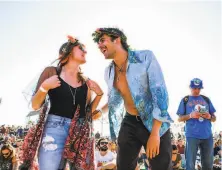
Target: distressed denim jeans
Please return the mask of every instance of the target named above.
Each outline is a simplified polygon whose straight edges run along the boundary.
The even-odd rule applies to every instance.
[[[187,137],[186,140],[186,148],[185,152],[186,162],[186,170],[195,170],[195,165],[198,148],[200,149],[200,153],[201,159],[202,170],[213,170],[213,140],[212,135],[210,138],[206,139],[199,139]]]
[[[58,170],[59,166],[62,156],[65,143],[67,136],[68,136],[71,119],[49,114],[47,118],[46,124],[44,130],[41,144],[40,146],[38,158],[39,162],[39,166],[40,170]]]

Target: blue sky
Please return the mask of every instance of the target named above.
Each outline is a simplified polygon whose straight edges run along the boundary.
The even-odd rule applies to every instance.
[[[128,38],[128,43],[135,49],[148,49],[153,51],[161,65],[169,93],[170,100],[169,111],[175,120],[177,118],[176,113],[179,103],[183,96],[189,94],[189,81],[196,76],[202,79],[205,87],[202,93],[210,97],[217,111],[218,120],[214,127],[218,129],[222,116],[221,94],[222,80],[218,73],[222,72],[221,63],[222,60],[221,55],[221,1],[160,1],[156,2],[152,1],[94,1],[90,1],[44,2],[43,1],[23,2],[0,2],[0,21],[1,25],[0,30],[1,43],[0,50],[0,63],[1,69],[0,76],[1,80],[0,87],[0,95],[3,99],[0,108],[0,124],[21,124],[25,122],[25,116],[29,111],[27,104],[23,97],[22,92],[35,76],[46,66],[52,61],[58,57],[58,50],[61,44],[66,41],[66,36],[69,34],[79,38],[87,46],[87,63],[83,67],[84,73],[92,79],[96,80],[106,92],[106,85],[103,78],[104,70],[108,63],[101,54],[92,40],[91,35],[94,30],[98,27],[111,26],[116,26],[124,30]],[[106,102],[105,96],[101,104]]]

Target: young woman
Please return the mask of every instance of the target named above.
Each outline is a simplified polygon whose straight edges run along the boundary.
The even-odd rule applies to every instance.
[[[1,148],[0,157],[0,170],[17,170],[18,168],[18,161],[15,151],[11,145],[10,144],[6,144]]]
[[[68,161],[70,169],[81,170],[90,170],[94,169],[93,158],[93,146],[91,138],[91,122],[92,114],[96,113],[95,118],[100,117],[101,112],[95,111],[101,99],[103,92],[97,83],[84,77],[79,66],[86,62],[86,51],[84,45],[82,44],[76,39],[68,35],[68,42],[64,43],[59,50],[59,62],[57,67],[46,67],[40,77],[32,101],[32,107],[36,110],[42,108],[39,121],[35,129],[32,129],[27,136],[24,146],[23,167],[29,168],[33,164],[38,146],[40,145],[38,154],[39,168],[41,170],[52,170],[65,169]],[[45,115],[47,108],[47,96],[49,97],[50,104],[47,119]],[[97,95],[91,103],[91,90]]]

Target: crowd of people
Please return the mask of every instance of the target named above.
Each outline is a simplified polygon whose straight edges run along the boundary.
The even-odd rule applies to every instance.
[[[0,158],[0,170],[17,170],[19,166],[20,162],[20,156],[22,152],[22,146],[24,138],[27,133],[29,129],[28,125],[24,127],[20,126],[13,126],[0,125],[0,151],[1,149]],[[116,166],[117,146],[118,148],[117,142],[111,140],[109,136],[102,137],[98,131],[95,135],[95,163],[97,167],[97,170],[101,170],[102,168],[111,169],[115,170]],[[173,170],[186,170],[185,151],[185,144],[186,140],[185,136],[181,133],[175,134],[171,133],[172,149],[172,158]],[[221,155],[222,155],[221,148],[221,140],[222,132],[217,132],[219,133],[214,133],[214,170],[220,170],[222,166],[222,162]],[[136,170],[151,170],[144,148],[142,147],[138,158],[138,162]],[[201,170],[201,163],[200,154],[198,150],[195,169],[197,170]]]
[[[97,139],[98,137],[96,148],[96,157],[95,157],[98,168],[99,167],[107,165],[115,165],[117,150],[117,143],[112,141],[107,138],[100,138],[100,137],[99,133],[96,133]],[[173,170],[185,170],[186,168],[185,147],[186,138],[185,137],[182,133],[175,134],[171,133],[172,149],[172,160]],[[213,138],[214,140],[214,156],[213,160],[214,160],[213,170],[220,170],[222,166],[221,151],[221,138],[222,132],[217,132],[219,133],[215,133]],[[137,170],[151,170],[147,156],[144,148],[142,146],[140,153],[139,152],[138,163],[136,169]],[[195,170],[201,170],[200,150],[198,150],[197,157],[196,156]]]
[[[17,170],[20,163],[20,158],[22,151],[22,147],[24,139],[29,129],[29,125],[28,125],[24,127],[20,126],[16,126],[12,125],[12,126],[1,125],[0,128],[0,170]]]

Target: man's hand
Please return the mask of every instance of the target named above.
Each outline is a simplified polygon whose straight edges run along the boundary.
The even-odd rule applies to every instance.
[[[195,111],[191,113],[189,114],[191,114],[191,118],[199,119],[199,118],[201,115],[201,113]]]
[[[150,158],[151,159],[158,155],[159,155],[160,142],[160,138],[159,134],[152,135],[152,133],[149,137],[148,142],[147,140],[146,152],[147,158]]]
[[[206,112],[204,113],[202,113],[201,116],[202,117],[206,119],[211,119],[211,114],[210,114]]]

